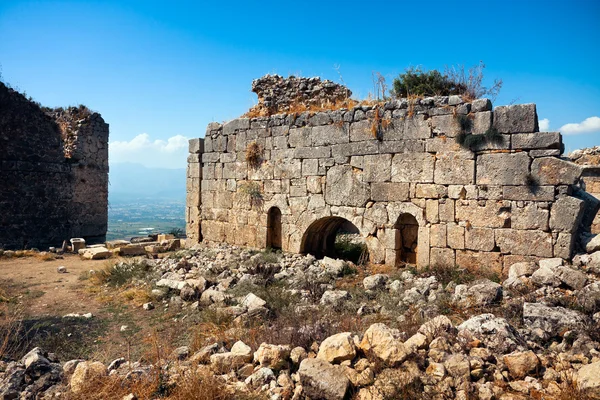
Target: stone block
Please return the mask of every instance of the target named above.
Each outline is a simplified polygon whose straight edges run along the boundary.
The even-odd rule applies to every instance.
[[[492,104],[490,100],[488,99],[482,98],[484,99],[476,99],[472,101],[471,106],[471,112],[476,113],[484,111],[488,111],[492,110]]]
[[[510,226],[510,208],[505,206],[502,202],[492,201],[484,201],[484,205],[480,205],[478,201],[468,200],[466,201],[460,200],[456,202],[456,221],[469,221],[471,225],[475,227],[492,228],[501,228]]]
[[[575,234],[571,233],[562,232],[559,233],[554,246],[554,257],[558,257],[564,259],[570,259],[573,252],[576,240],[575,239]]]
[[[503,266],[502,261],[502,255],[498,252],[486,252],[463,250],[456,250],[456,264],[460,267],[475,273],[494,273],[501,275]]]
[[[465,248],[470,250],[483,251],[489,252],[493,250],[495,246],[494,234],[494,230],[489,228],[481,228],[471,227],[470,229],[466,229],[465,234]]]
[[[456,137],[462,130],[462,129],[457,117],[456,117],[451,114],[447,115],[443,115],[435,116],[431,117],[431,123],[433,132],[437,135],[444,135],[448,137]]]
[[[555,156],[559,156],[563,153],[563,149],[559,149],[538,150],[531,150],[529,153],[532,158],[546,157]]]
[[[493,126],[501,133],[531,133],[539,131],[538,122],[538,118],[535,104],[519,104],[521,105],[499,106],[494,109]]]
[[[434,184],[417,184],[416,186],[415,197],[420,198],[438,199],[447,196],[447,190],[446,186],[442,185]]]
[[[521,186],[502,186],[503,199],[507,200],[534,201],[554,201],[554,186],[545,186],[529,187],[521,185]]]
[[[392,182],[433,182],[435,158],[431,155],[426,153],[405,153],[401,154],[397,154],[393,156],[391,170],[391,178]]]
[[[220,135],[215,138],[214,138],[212,142],[213,144],[213,151],[219,153],[226,151],[227,147],[227,137],[222,135]]]
[[[250,129],[250,120],[247,118],[238,118],[225,123],[223,126],[223,135],[229,135],[234,133],[237,131]]]
[[[327,173],[327,179],[325,197],[328,204],[333,205],[341,205],[357,207],[363,207],[371,197],[370,188],[368,184],[364,182],[361,171],[353,168],[349,165],[338,165],[330,168]]]
[[[443,153],[437,153],[436,158],[435,167],[434,182],[437,184],[451,185],[449,184],[460,185],[467,185],[475,183],[475,161],[470,159],[464,159],[459,152],[445,152]]]
[[[378,147],[378,153],[382,154],[413,153],[423,153],[425,150],[425,143],[421,140],[413,140],[389,141],[383,140],[385,141],[377,141]]]
[[[585,207],[585,202],[577,198],[569,196],[562,196],[551,206],[550,221],[550,228],[552,231],[569,232],[571,233],[577,230],[583,216],[583,211]]]
[[[364,121],[355,122],[350,125],[350,141],[354,142],[359,141],[367,141],[375,138],[371,132],[371,126],[372,122],[369,120],[362,120]]]
[[[366,182],[382,182],[389,181],[391,177],[391,162],[392,158],[391,154],[383,154],[381,155],[365,155],[363,161],[364,178]]]
[[[273,137],[273,148],[276,149],[284,149],[288,148],[288,137],[286,136],[276,136],[278,137]]]
[[[424,269],[430,265],[430,254],[429,231],[429,227],[424,226],[420,226],[418,230],[418,245],[417,256],[417,265],[418,269]]]
[[[302,175],[304,176],[317,175],[318,173],[318,159],[304,159],[302,162]]]
[[[487,111],[483,112],[479,112],[475,113],[472,123],[472,131],[471,129],[472,134],[483,134],[487,132],[492,126],[493,114],[491,111]]]
[[[465,228],[454,223],[448,223],[447,226],[447,243],[448,247],[455,249],[465,249]]]
[[[445,222],[455,222],[455,211],[454,204],[455,204],[454,200],[448,199],[444,199],[439,202],[439,215],[440,221]]]
[[[322,177],[320,176],[308,176],[307,179],[307,189],[309,193],[318,194],[318,193],[322,193]]]
[[[404,118],[404,123],[402,139],[425,139],[430,138],[432,133],[431,130],[430,121],[426,119],[424,114],[418,114],[410,118]],[[395,128],[396,121],[394,121],[394,130]]]
[[[288,142],[289,146],[293,148],[300,147],[311,147],[311,128],[305,127],[303,128],[290,128],[288,136]]]
[[[373,201],[408,201],[409,197],[409,183],[391,182],[380,182],[371,184],[371,197]]]
[[[572,162],[553,157],[535,158],[531,166],[531,172],[533,177],[537,179],[540,185],[571,185],[577,183],[582,173],[582,168]]]
[[[538,133],[517,134],[513,134],[511,140],[511,148],[515,150],[530,149],[560,149],[562,145],[562,140],[559,132],[536,132]]]
[[[428,200],[427,199],[426,204],[425,214],[427,222],[432,223],[438,223],[439,221],[439,204],[438,200]]]
[[[532,229],[538,229],[544,231],[548,230],[549,213],[548,210],[539,208],[537,203],[526,204],[524,207],[512,207],[512,223],[511,227],[515,229],[525,230]]]
[[[316,126],[312,128],[311,140],[312,146],[330,146],[328,145],[347,143],[349,142],[349,133],[347,129],[343,126],[333,125],[325,125],[323,126]]]
[[[434,247],[439,247],[443,248],[447,246],[447,233],[446,224],[433,224],[430,228],[430,245]]]
[[[480,155],[477,160],[477,179],[476,181],[478,185],[486,184],[491,185],[523,185],[529,172],[530,157],[524,152],[511,154],[507,153],[485,154]]]
[[[194,154],[199,154],[204,152],[204,139],[198,138],[194,138],[196,139],[190,139],[189,142],[189,153]]]
[[[432,247],[430,251],[430,266],[452,267],[456,265],[455,253],[453,249],[445,248],[438,248]]]
[[[276,162],[274,166],[274,179],[296,179],[302,177],[302,161],[297,159],[288,160],[281,160],[280,162]]]
[[[496,243],[499,247],[502,253],[518,255],[526,255],[542,257],[553,257],[552,237],[550,233],[532,230],[498,229],[495,232],[495,237]]]
[[[294,154],[294,158],[298,158],[302,159],[307,158],[327,158],[331,157],[331,147],[326,146],[324,147],[300,147],[295,149]]]

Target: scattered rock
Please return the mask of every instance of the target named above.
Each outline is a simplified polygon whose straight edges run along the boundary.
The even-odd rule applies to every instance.
[[[356,355],[356,348],[352,334],[348,332],[344,332],[328,337],[321,343],[317,357],[331,363],[339,363],[346,360],[352,360]]]
[[[340,400],[344,399],[350,383],[344,372],[344,367],[339,366],[335,366],[322,359],[316,358],[311,358],[301,361],[298,372],[304,393],[310,398],[319,399],[336,400]]]

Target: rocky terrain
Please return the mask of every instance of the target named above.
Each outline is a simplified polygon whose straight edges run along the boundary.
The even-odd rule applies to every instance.
[[[600,236],[584,238],[587,254],[577,255],[570,266],[557,259],[545,259],[537,263],[518,263],[511,266],[507,277],[481,277],[459,267],[416,271],[409,268],[380,271],[329,258],[256,251],[224,245],[183,250],[161,259],[140,258],[117,262],[103,270],[91,272],[90,284],[100,285],[104,291],[115,291],[110,279],[122,279],[120,284],[147,290],[152,300],[139,307],[139,313],[152,314],[168,308],[181,310],[190,318],[197,316],[212,321],[215,329],[205,331],[200,339],[156,359],[133,359],[126,354],[107,364],[91,360],[58,360],[56,355],[35,347],[19,360],[4,360],[0,365],[0,399],[168,398],[179,399],[229,398],[309,399],[395,399],[399,398],[464,399],[571,399],[600,398]]]

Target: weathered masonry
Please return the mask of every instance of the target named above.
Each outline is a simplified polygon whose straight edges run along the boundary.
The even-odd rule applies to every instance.
[[[104,241],[107,229],[108,185],[108,140],[109,128],[100,115],[81,106],[64,109],[45,109],[0,82],[0,249],[18,249],[36,247],[41,249],[61,244],[63,240],[81,236],[91,243]]]
[[[391,264],[410,262],[422,267],[437,264],[454,264],[474,268],[480,266],[500,272],[515,262],[550,257],[571,258],[585,205],[578,195],[582,167],[562,158],[562,138],[559,132],[539,132],[536,106],[532,104],[493,107],[487,98],[466,102],[458,96],[427,98],[415,101],[397,100],[376,106],[357,106],[352,109],[298,114],[282,114],[261,118],[239,118],[223,124],[209,123],[204,139],[191,140],[188,162],[187,233],[191,241],[223,242],[260,248],[271,247],[323,256],[332,251],[333,239],[340,226],[350,221],[366,240],[371,262]]]

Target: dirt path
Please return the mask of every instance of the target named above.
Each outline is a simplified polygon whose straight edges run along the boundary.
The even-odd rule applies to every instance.
[[[81,273],[94,269],[101,269],[107,264],[107,260],[82,260],[78,255],[65,255],[63,259],[58,259],[50,261],[45,261],[35,256],[9,259],[0,259],[0,278],[16,293],[20,293],[19,300],[26,306],[25,313],[30,316],[53,315],[63,315],[71,313],[93,313],[98,311],[99,305],[93,296],[83,290],[84,284],[79,278]],[[64,265],[67,269],[67,273],[58,273],[57,268]]]

